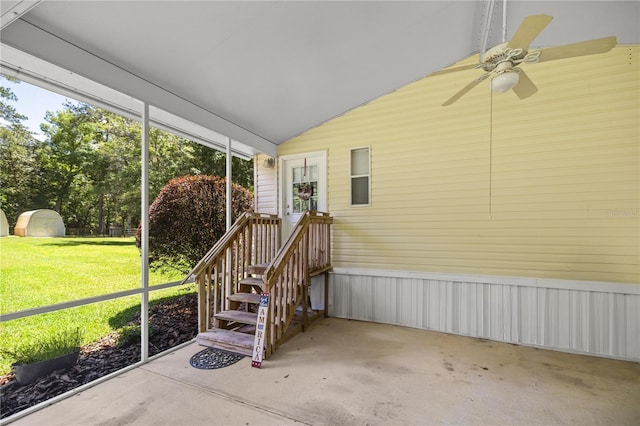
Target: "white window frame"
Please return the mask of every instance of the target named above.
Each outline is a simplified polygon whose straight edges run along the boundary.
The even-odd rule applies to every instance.
[[[371,146],[370,145],[366,146],[363,146],[351,148],[349,151],[349,157],[348,161],[349,165],[349,201],[350,207],[355,207],[355,208],[371,206],[371,177],[372,173],[371,166]],[[368,203],[364,204],[353,204],[353,178],[361,178],[366,176],[368,179]],[[367,156],[368,174],[362,174],[354,175],[352,169],[352,163],[353,155],[354,151],[362,150],[367,149]]]

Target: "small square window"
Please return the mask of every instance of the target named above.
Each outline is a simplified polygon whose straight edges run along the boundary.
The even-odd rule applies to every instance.
[[[365,206],[370,205],[370,147],[353,149],[350,152],[350,181],[351,203],[352,206]]]
[[[318,165],[311,165],[307,167],[297,167],[293,168],[293,180],[292,184],[293,204],[293,213],[302,213],[308,210],[317,210],[318,196]],[[301,185],[305,185],[309,190],[309,195],[301,198],[304,192],[301,194],[300,189]]]

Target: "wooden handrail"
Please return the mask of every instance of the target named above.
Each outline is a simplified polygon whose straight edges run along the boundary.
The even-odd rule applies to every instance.
[[[328,225],[333,223],[333,219],[328,213],[313,211],[306,211],[299,220],[287,241],[264,273],[265,279],[265,283],[269,283],[270,278],[274,275],[281,273],[285,259],[291,256],[292,251],[295,246],[309,229],[310,224],[323,224]],[[326,249],[327,255],[330,255],[329,244],[313,247],[314,250]],[[330,264],[330,258],[328,258],[326,263]],[[319,266],[317,263],[312,266]]]
[[[236,222],[231,227],[213,246],[183,279],[184,284],[191,276],[196,275],[210,262],[212,258],[216,257],[236,234],[237,234],[238,230],[245,226],[246,222],[248,221],[252,214],[251,212],[245,212],[237,218]]]
[[[276,216],[257,213],[243,213],[222,237],[193,269],[187,277],[195,274],[195,280],[198,286],[199,302],[199,332],[207,331],[212,324],[212,320],[217,313],[230,308],[229,296],[238,292],[240,281],[248,276],[248,267],[254,264],[270,262],[279,250],[280,219]]]
[[[264,345],[267,358],[271,355],[288,330],[298,307],[302,305],[303,325],[307,323],[307,311],[308,289],[311,277],[331,269],[330,246],[330,226],[333,220],[328,213],[307,211],[301,217],[282,249],[279,244],[280,220],[277,216],[254,213],[246,213],[240,216],[233,225],[193,269],[188,277],[194,274],[198,289],[199,332],[206,332],[213,326],[220,327],[215,315],[223,311],[238,309],[240,303],[229,297],[249,285],[244,279],[249,277],[250,266],[267,263],[267,267],[263,275],[263,289],[270,294]]]
[[[266,331],[265,342],[266,357],[268,358],[275,349],[277,343],[284,335],[298,307],[302,304],[303,314],[306,320],[308,288],[312,274],[316,274],[331,269],[330,252],[330,225],[333,221],[332,217],[327,213],[312,211],[306,211],[299,220],[287,241],[266,270],[263,276],[266,291],[270,293],[270,300],[267,321],[268,326]]]

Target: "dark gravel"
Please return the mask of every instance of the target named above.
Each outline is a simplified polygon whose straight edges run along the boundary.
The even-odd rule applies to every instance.
[[[82,348],[77,364],[73,368],[55,371],[31,384],[23,386],[18,385],[12,372],[0,377],[0,418],[4,418],[120,369],[140,361],[140,343],[118,347],[118,334],[114,332]],[[149,319],[152,331],[149,341],[149,354],[154,355],[194,338],[197,333],[197,294],[189,294],[161,302],[150,308]],[[138,313],[130,325],[140,325],[140,317]]]

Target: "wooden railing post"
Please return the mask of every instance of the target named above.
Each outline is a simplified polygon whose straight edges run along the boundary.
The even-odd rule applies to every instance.
[[[327,253],[329,249],[328,232],[332,219],[328,214],[308,211],[299,220],[287,241],[266,270],[264,275],[265,291],[269,292],[271,296],[269,309],[267,341],[269,345],[267,349],[267,359],[273,351],[278,342],[285,334],[298,306],[302,306],[302,330],[308,326],[309,289],[311,282],[311,275],[325,273],[325,289],[328,288],[326,281],[326,273],[331,267]],[[325,313],[329,297],[325,295]]]
[[[303,283],[302,287],[303,291],[303,317],[302,330],[305,331],[308,324],[308,307],[309,291],[310,281],[309,266],[310,259],[309,255],[310,251],[310,242],[311,240],[309,232],[306,232],[303,238],[303,257],[302,261],[303,277]]]
[[[206,294],[207,290],[206,275],[203,274],[196,277],[196,281],[198,289],[198,324],[199,332],[203,332],[207,330],[206,318],[208,309],[206,303]]]

